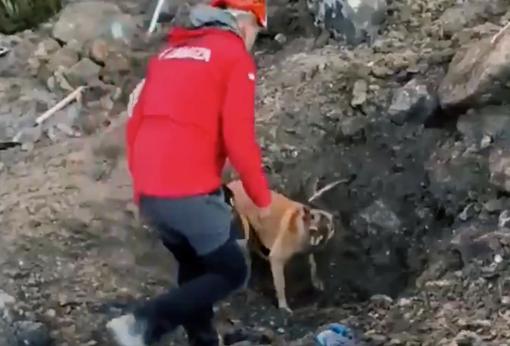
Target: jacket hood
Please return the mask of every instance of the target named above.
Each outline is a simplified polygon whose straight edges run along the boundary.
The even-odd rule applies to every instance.
[[[184,27],[174,27],[169,33],[169,43],[174,44],[178,44],[190,39],[202,36],[208,32],[208,29],[214,28],[232,32],[237,35],[240,36],[239,30],[235,18],[227,11],[206,5],[196,5],[191,10],[189,16],[189,22],[190,24]]]

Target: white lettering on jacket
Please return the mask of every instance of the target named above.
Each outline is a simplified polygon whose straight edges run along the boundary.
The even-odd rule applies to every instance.
[[[211,57],[211,50],[207,48],[201,47],[184,46],[182,47],[169,47],[159,54],[159,60],[180,59],[190,59],[202,61],[209,62]]]

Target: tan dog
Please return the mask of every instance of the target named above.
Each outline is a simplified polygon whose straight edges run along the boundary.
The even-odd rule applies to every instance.
[[[240,180],[236,180],[227,184],[233,195],[233,206],[241,220],[246,239],[249,247],[265,259],[269,260],[279,308],[292,312],[288,305],[285,292],[285,283],[284,272],[285,266],[292,257],[299,253],[307,253],[310,267],[311,280],[314,287],[319,290],[324,290],[324,283],[318,276],[314,252],[325,245],[333,236],[335,232],[332,214],[323,210],[311,208],[301,203],[296,202],[272,190],[272,207],[270,215],[263,219],[259,219],[258,210],[246,193]],[[263,249],[267,250],[265,255]]]

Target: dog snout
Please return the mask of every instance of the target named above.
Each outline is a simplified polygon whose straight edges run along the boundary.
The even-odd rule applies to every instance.
[[[324,238],[324,236],[320,234],[316,234],[311,237],[310,238],[310,245],[315,246],[317,246],[321,244]]]

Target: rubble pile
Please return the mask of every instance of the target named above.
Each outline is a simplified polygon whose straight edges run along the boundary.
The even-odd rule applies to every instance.
[[[365,345],[503,345],[508,344],[510,227],[510,108],[508,104],[510,67],[510,29],[501,30],[510,20],[510,1],[396,0],[379,1],[323,0],[290,2],[279,0],[269,6],[270,30],[263,35],[254,53],[258,65],[257,128],[272,186],[303,202],[313,189],[339,179],[343,182],[323,195],[317,205],[340,213],[337,236],[318,261],[319,274],[326,279],[326,293],[311,292],[311,284],[302,278],[301,258],[289,269],[289,302],[295,311],[292,317],[274,308],[274,294],[263,265],[247,297],[241,292],[219,308],[219,324],[234,345],[313,345],[313,333],[332,321],[351,325]],[[137,222],[122,151],[123,127],[129,95],[142,76],[147,58],[163,44],[168,24],[177,23],[189,8],[183,1],[167,2],[167,22],[150,40],[143,37],[152,5],[129,0],[107,1],[68,1],[58,15],[36,28],[0,37],[0,149],[0,224],[0,344],[10,346],[22,342],[31,345],[108,345],[103,326],[108,318],[129,308],[135,301],[166,287],[172,282],[173,260]],[[82,85],[81,95],[38,123],[37,119]],[[186,342],[181,333],[169,341],[177,346]]]

